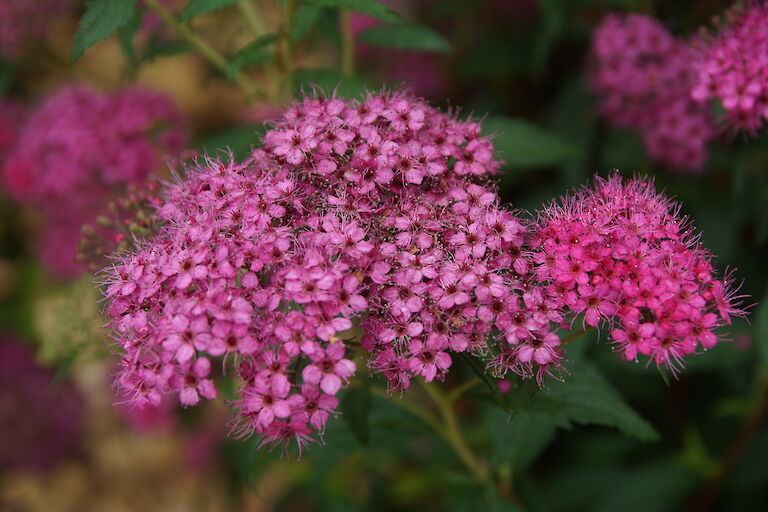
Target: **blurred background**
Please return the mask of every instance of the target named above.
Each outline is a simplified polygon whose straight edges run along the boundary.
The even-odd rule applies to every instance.
[[[768,505],[768,429],[764,423],[768,393],[768,311],[763,305],[768,277],[768,135],[721,131],[709,142],[707,159],[696,172],[682,171],[650,157],[638,132],[612,126],[600,113],[599,99],[589,84],[593,32],[609,13],[639,13],[658,19],[674,37],[689,39],[732,5],[728,1],[578,0],[391,0],[383,3],[422,30],[393,34],[383,17],[339,10],[337,1],[139,1],[119,28],[87,42],[78,27],[85,1],[0,0],[0,161],[4,167],[0,203],[0,511],[238,511],[475,510],[484,499],[489,510],[572,511],[765,510]],[[227,151],[243,157],[293,95],[314,85],[347,97],[384,87],[408,87],[437,107],[482,120],[506,163],[499,178],[502,199],[529,211],[610,169],[655,177],[657,186],[680,201],[723,271],[728,268],[755,305],[748,321],[736,321],[718,347],[692,359],[679,377],[666,377],[653,367],[623,362],[607,345],[604,332],[595,343],[580,342],[572,357],[593,364],[597,375],[563,391],[558,413],[528,410],[511,421],[479,392],[470,391],[456,404],[467,439],[506,483],[490,495],[466,476],[452,451],[419,420],[387,398],[368,393],[341,400],[345,418],[329,421],[324,446],[315,446],[298,461],[258,447],[258,440],[229,439],[225,401],[185,410],[170,403],[142,412],[121,407],[110,382],[117,356],[101,326],[99,292],[92,271],[109,251],[122,247],[126,236],[103,236],[101,229],[122,223],[122,209],[138,204],[149,176],[165,179],[192,155]],[[277,56],[287,8],[292,10],[290,76]],[[568,412],[599,391],[617,405],[600,413]],[[653,441],[626,426],[626,409],[646,419],[659,434]],[[221,67],[198,43],[202,40],[228,61]],[[458,366],[449,378],[459,383],[471,370]],[[126,226],[135,235],[148,226]],[[184,24],[168,23],[163,11]],[[92,15],[104,21],[112,10]]]

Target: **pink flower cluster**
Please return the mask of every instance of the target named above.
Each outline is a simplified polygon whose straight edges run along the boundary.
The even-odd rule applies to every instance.
[[[125,355],[116,381],[131,403],[156,405],[172,394],[186,407],[217,397],[212,370],[217,361],[241,383],[233,403],[237,411],[232,430],[239,436],[257,435],[266,443],[297,442],[299,448],[320,433],[338,405],[337,395],[357,369],[349,348],[360,348],[370,370],[384,375],[391,391],[405,391],[413,378],[443,379],[457,353],[480,357],[499,378],[509,371],[539,380],[560,368],[563,355],[556,329],[569,329],[577,317],[592,327],[609,321],[613,339],[630,359],[640,352],[673,369],[684,355],[717,342],[713,329],[741,312],[727,283],[714,279],[709,253],[700,247],[672,204],[643,181],[622,182],[618,175],[546,209],[533,226],[499,206],[492,178],[498,167],[490,140],[480,135],[480,125],[443,114],[406,93],[390,92],[355,101],[309,97],[292,105],[245,162],[202,160],[167,188],[157,210],[159,230],[104,273],[109,324]]]
[[[696,79],[698,57],[695,50],[684,41],[676,39],[658,22],[644,15],[631,14],[626,16],[609,15],[595,31],[592,44],[591,86],[599,96],[601,112],[613,126],[633,129],[639,133],[651,158],[675,169],[691,171],[699,171],[707,158],[707,144],[716,134],[707,106],[691,99],[690,91]]]
[[[0,56],[7,58],[13,58],[17,56],[27,41],[31,38],[44,36],[45,32],[51,21],[56,16],[66,13],[74,3],[70,0],[0,0]]]
[[[15,199],[42,208],[44,219],[41,247],[43,262],[55,273],[62,276],[77,274],[82,270],[73,260],[81,225],[101,213],[110,199],[127,184],[142,183],[161,163],[160,151],[180,151],[184,141],[180,114],[165,95],[138,89],[128,89],[110,94],[102,94],[83,86],[75,85],[61,89],[47,99],[31,113],[16,137],[17,141],[4,164],[4,179],[7,190]]]
[[[719,35],[711,40],[700,42],[703,60],[698,69],[698,80],[690,93],[694,100],[701,102],[714,98],[719,99],[726,112],[723,120],[732,127],[753,132],[760,128],[764,119],[768,118],[768,4],[763,3],[752,6],[725,27]]]
[[[534,260],[537,264],[535,272],[554,308],[566,308],[574,313],[582,314],[585,325],[596,327],[607,319],[612,327],[611,338],[627,360],[635,360],[639,354],[648,356],[651,361],[675,371],[681,364],[684,356],[713,346],[719,341],[713,330],[724,324],[730,324],[732,316],[743,316],[739,301],[728,281],[715,278],[710,254],[702,246],[675,204],[655,191],[651,183],[637,179],[625,183],[617,174],[606,180],[597,179],[593,188],[583,190],[550,205],[542,211],[536,227]]]
[[[517,371],[543,374],[559,357],[557,337],[550,332],[551,317],[532,310],[538,306],[536,294],[523,300],[523,293],[532,287],[532,262],[522,251],[526,229],[515,215],[500,208],[489,178],[498,168],[489,139],[481,137],[478,123],[459,121],[404,93],[384,93],[359,102],[310,97],[292,106],[264,139],[264,145],[242,164],[208,160],[188,171],[184,180],[168,188],[159,216],[167,222],[159,234],[106,272],[108,315],[126,357],[118,381],[132,401],[158,403],[164,394],[177,393],[182,404],[193,405],[217,395],[210,376],[211,356],[231,361],[242,383],[237,401],[236,433],[256,433],[269,442],[296,439],[301,447],[314,430],[320,432],[338,404],[336,395],[356,370],[344,340],[361,331],[361,347],[369,353],[369,367],[387,377],[391,390],[404,390],[416,374],[428,381],[442,377],[451,365],[451,352],[487,353],[486,340],[494,329],[503,331],[516,346]]]

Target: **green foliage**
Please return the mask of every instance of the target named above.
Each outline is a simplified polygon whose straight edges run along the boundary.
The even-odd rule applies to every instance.
[[[494,411],[490,419],[494,425],[493,438],[493,448],[491,453],[490,462],[495,468],[507,464],[511,465],[515,472],[524,471],[533,463],[554,437],[557,427],[552,417],[548,414],[536,412],[521,412],[510,421],[508,416],[499,411]]]
[[[82,17],[76,34],[72,51],[72,61],[78,60],[88,48],[100,41],[107,38],[131,21],[138,0],[88,0],[85,12]]]
[[[400,15],[383,4],[373,0],[305,0],[305,3],[320,6],[337,8],[342,9],[346,9],[376,18],[386,22],[396,23],[402,20]]]
[[[302,4],[296,11],[293,18],[293,23],[291,35],[292,42],[295,43],[299,42],[309,31],[316,22],[323,8],[317,5],[309,4]]]
[[[244,66],[260,64],[273,58],[273,52],[267,49],[271,45],[278,40],[278,36],[274,34],[268,34],[258,38],[237,52],[230,60],[229,68],[227,73],[230,78],[238,73]]]
[[[624,433],[645,441],[657,440],[659,436],[655,429],[622,399],[620,395],[598,371],[595,367],[585,362],[579,362],[569,366],[568,370],[570,374],[562,381],[549,383],[546,389],[540,393],[536,397],[525,410],[549,414],[559,426],[568,428],[572,422],[616,427]]]
[[[352,433],[361,444],[368,444],[370,437],[370,428],[369,419],[372,401],[368,378],[364,377],[358,385],[351,387],[344,391],[340,403],[340,407],[343,417]]]
[[[766,293],[755,311],[755,328],[753,341],[758,353],[763,368],[768,369],[768,293]]]
[[[233,156],[238,160],[242,159],[249,154],[252,147],[258,144],[261,138],[266,131],[266,126],[260,123],[259,124],[236,126],[214,134],[209,135],[198,142],[197,147],[202,153],[214,156],[221,156],[231,151]]]
[[[0,59],[0,95],[4,95],[12,83],[15,75],[15,66],[11,63],[4,60]]]
[[[378,46],[408,50],[416,50],[446,53],[451,51],[451,43],[440,34],[432,29],[423,25],[407,24],[398,24],[396,25],[380,25],[371,27],[360,34],[357,38],[361,41]]]
[[[344,75],[337,71],[332,69],[299,69],[294,74],[294,93],[312,93],[316,86],[320,88],[321,92],[328,94],[335,93],[338,97],[345,98],[358,98],[364,96],[366,92],[365,84],[358,78],[354,76]]]
[[[235,3],[240,0],[190,0],[189,2],[179,16],[179,21],[187,21],[202,14],[226,7]]]
[[[133,38],[141,24],[141,22],[144,12],[142,9],[135,9],[130,18],[117,32],[118,40],[125,55],[131,65],[135,67],[138,63],[138,59],[133,44]]]
[[[486,119],[483,123],[484,134],[493,135],[493,141],[501,159],[510,167],[537,167],[556,166],[567,162],[580,156],[580,149],[557,135],[522,120],[507,117],[497,116]]]

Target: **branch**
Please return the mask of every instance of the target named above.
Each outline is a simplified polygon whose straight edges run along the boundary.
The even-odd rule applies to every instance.
[[[177,33],[192,45],[197,51],[202,56],[210,62],[215,67],[225,74],[231,70],[227,59],[207,42],[198,35],[187,25],[178,21],[173,13],[164,6],[157,0],[145,0],[145,4],[147,8],[154,12],[169,26],[175,29]],[[238,71],[232,75],[234,81],[240,88],[244,90],[249,97],[265,98],[267,96],[262,89],[241,72]]]

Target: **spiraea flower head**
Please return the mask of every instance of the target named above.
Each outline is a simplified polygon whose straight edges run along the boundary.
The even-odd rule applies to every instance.
[[[702,63],[698,66],[697,81],[691,91],[691,97],[698,102],[705,102],[711,99],[718,99],[725,111],[724,122],[733,128],[753,132],[760,128],[768,115],[768,3],[756,3],[744,10],[730,12],[720,31],[717,35],[704,38],[697,44],[701,53]]]
[[[536,228],[535,274],[555,298],[555,306],[577,313],[587,326],[609,325],[611,340],[629,361],[644,356],[656,364],[675,371],[681,367],[685,356],[714,346],[718,341],[715,329],[744,314],[729,277],[718,277],[712,263],[712,256],[702,245],[687,219],[679,214],[679,206],[655,191],[652,183],[641,179],[624,180],[616,173],[608,179],[596,179],[594,185],[552,203],[541,212]]]
[[[686,171],[699,171],[707,158],[707,143],[712,140],[716,132],[707,107],[690,98],[690,89],[696,79],[698,54],[687,42],[676,38],[656,20],[640,14],[620,15],[608,15],[595,31],[592,43],[590,81],[593,89],[598,96],[601,111],[609,123],[617,127],[628,128],[637,132],[643,140],[649,156],[671,168]]]

